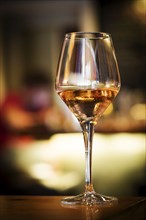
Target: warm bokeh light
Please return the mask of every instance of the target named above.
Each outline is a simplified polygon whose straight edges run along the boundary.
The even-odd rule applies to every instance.
[[[76,172],[72,172],[64,173],[63,171],[59,170],[55,170],[55,168],[48,163],[37,163],[30,166],[27,169],[27,171],[32,178],[37,179],[40,183],[48,188],[59,190],[66,190],[79,184],[81,180],[80,181],[80,177]]]
[[[139,20],[140,20],[142,24],[145,24],[146,8],[146,0],[134,0],[133,3],[133,10],[135,14],[138,19]]]
[[[146,120],[146,104],[144,104],[138,103],[140,104],[135,104],[135,105],[131,107],[130,112],[131,116],[136,120]]]
[[[78,133],[58,134],[52,136],[50,140],[45,141],[33,142],[27,145],[27,147],[16,148],[14,151],[16,155],[16,163],[29,177],[38,181],[42,185],[46,187],[61,191],[63,191],[74,188],[79,191],[81,183],[84,183],[84,167],[85,163],[84,158],[84,146],[82,134]],[[132,187],[133,181],[140,181],[144,177],[145,153],[145,134],[137,134],[121,133],[119,134],[113,134],[107,135],[99,134],[95,134],[93,145],[93,175],[95,188],[103,192],[111,193],[112,192],[119,193],[125,192],[126,194],[131,193],[133,189]]]
[[[113,104],[110,104],[103,114],[104,115],[110,115],[113,111]]]

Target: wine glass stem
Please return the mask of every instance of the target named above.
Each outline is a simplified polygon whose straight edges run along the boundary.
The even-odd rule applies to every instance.
[[[81,125],[83,133],[85,148],[85,192],[90,192],[94,191],[92,183],[92,144],[94,132],[94,125],[92,121],[87,121],[85,122]]]

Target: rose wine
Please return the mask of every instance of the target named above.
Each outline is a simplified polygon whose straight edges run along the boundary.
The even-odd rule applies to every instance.
[[[59,95],[69,108],[74,114],[81,123],[83,123],[89,120],[92,120],[96,125],[97,121],[103,113],[111,103],[118,92],[118,89],[116,88],[100,88],[93,90],[89,89],[85,90],[77,90],[79,89],[73,90],[65,90],[58,92]]]

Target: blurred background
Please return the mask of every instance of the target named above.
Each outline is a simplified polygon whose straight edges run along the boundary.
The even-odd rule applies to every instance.
[[[111,33],[113,40],[122,80],[122,88],[114,103],[108,108],[96,127],[93,145],[93,182],[95,190],[103,194],[119,196],[146,196],[145,176],[146,170],[146,142],[145,137],[146,119],[145,56],[145,34],[146,0],[77,0],[58,0],[52,1],[48,0],[12,1],[0,1],[0,194],[53,195],[75,194],[80,193],[84,190],[84,145],[80,127],[77,121],[57,95],[54,89],[54,80],[61,47],[66,32],[83,31],[99,31]]]

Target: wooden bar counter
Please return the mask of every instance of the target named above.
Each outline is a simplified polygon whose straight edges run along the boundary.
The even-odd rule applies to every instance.
[[[0,196],[0,220],[30,220],[28,219],[37,220],[92,220],[96,219],[123,220],[146,220],[146,198],[142,197],[127,197],[119,198],[118,206],[110,207],[106,207],[90,206],[92,207],[86,206],[80,206],[76,207],[72,206],[62,207],[59,201],[64,197],[58,196]]]

